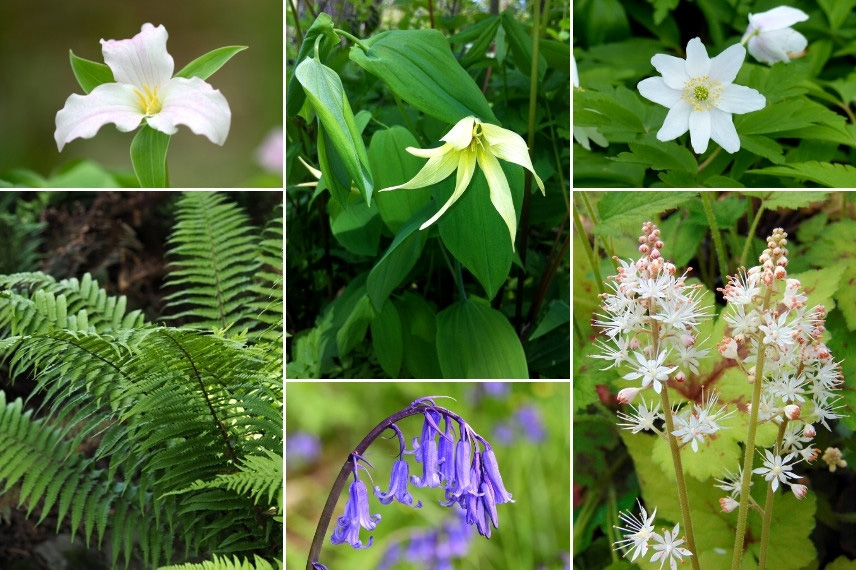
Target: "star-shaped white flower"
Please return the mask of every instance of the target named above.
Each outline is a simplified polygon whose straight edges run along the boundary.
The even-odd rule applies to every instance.
[[[128,40],[101,40],[103,56],[106,64],[112,70],[115,82],[98,85],[87,95],[71,94],[62,109],[57,113],[55,139],[59,150],[75,138],[92,138],[104,124],[114,123],[120,132],[133,131],[144,121],[154,129],[170,135],[175,134],[179,124],[187,125],[195,134],[201,134],[220,146],[224,143],[230,129],[231,111],[224,96],[199,77],[183,78],[173,77],[174,61],[166,49],[168,34],[164,27],[145,23],[139,34]]]
[[[708,57],[706,49],[698,37],[688,42],[686,60],[663,54],[656,54],[650,62],[663,76],[643,79],[637,86],[643,97],[670,109],[657,137],[661,141],[672,140],[689,131],[693,150],[698,154],[705,152],[711,138],[728,152],[733,153],[740,149],[740,141],[732,120],[732,114],[740,114],[762,109],[767,101],[757,90],[732,84],[745,58],[745,50],[741,44],[733,45],[712,59]]]
[[[410,180],[402,184],[381,189],[380,192],[429,186],[438,183],[457,170],[455,189],[450,198],[432,217],[420,226],[421,231],[434,223],[461,197],[471,181],[477,165],[481,168],[488,183],[491,202],[509,229],[513,248],[517,222],[509,184],[497,158],[517,164],[531,171],[541,193],[545,192],[543,182],[534,170],[525,141],[518,134],[493,124],[484,123],[472,116],[460,120],[452,129],[440,139],[445,143],[438,148],[424,149],[408,147],[407,152],[416,156],[429,159],[419,172]]]
[[[806,13],[796,8],[785,6],[780,6],[761,13],[749,15],[749,25],[742,39],[742,43],[748,42],[748,51],[755,59],[771,65],[779,61],[788,63],[791,58],[801,57],[807,46],[807,41],[804,36],[789,27],[799,22],[806,21],[809,17]]]

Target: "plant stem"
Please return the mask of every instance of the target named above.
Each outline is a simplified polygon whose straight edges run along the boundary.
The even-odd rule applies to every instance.
[[[771,485],[767,485],[767,490],[764,507],[759,560],[759,570],[765,570],[766,566],[767,551],[769,545],[773,506],[774,492]],[[786,417],[779,426],[775,449],[778,455],[788,422]]]
[[[597,287],[599,293],[604,293],[604,286],[595,255],[584,229],[577,209],[574,203],[573,211],[575,227],[579,235],[585,253],[589,261],[591,267],[594,274]]]
[[[672,434],[675,430],[671,407],[668,395],[668,386],[664,383],[660,392],[661,400],[666,427],[666,434],[670,449],[676,477],[676,482],[678,489],[678,495],[686,536],[686,547],[694,554],[689,559],[694,570],[700,570],[698,559],[698,552],[695,545],[693,528],[680,452],[676,437]],[[659,353],[659,323],[652,317],[652,342],[654,359]],[[653,305],[651,310],[653,314]]]
[[[289,0],[289,7],[293,18],[297,36],[297,43],[298,45],[302,44],[303,40],[303,35],[300,23],[298,14],[293,0]]]
[[[369,47],[364,44],[361,40],[348,32],[334,27],[334,32],[341,35],[345,37],[361,48],[364,52],[368,51]]]
[[[728,274],[728,265],[724,248],[721,236],[712,207],[709,192],[700,192],[705,213],[709,223],[711,232],[713,239],[719,266],[720,274],[724,280]]]
[[[753,235],[754,236],[760,221],[761,216],[764,210],[764,201],[762,200],[758,210],[754,218],[747,236],[743,251],[740,258],[740,265],[745,266],[751,243]]]
[[[712,161],[717,157],[722,149],[722,147],[717,147],[698,167],[697,172],[699,173],[709,166]]]
[[[745,446],[745,450],[738,517],[731,570],[739,570],[742,562],[749,501],[756,432],[757,433],[758,415],[766,354],[763,342],[764,332],[759,330],[756,339],[759,348],[757,357],[748,431]],[[772,294],[772,287],[768,287],[765,294],[763,305],[763,310],[769,305]]]

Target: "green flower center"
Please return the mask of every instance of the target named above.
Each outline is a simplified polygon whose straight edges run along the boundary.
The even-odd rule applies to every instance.
[[[683,91],[681,98],[692,106],[695,111],[706,111],[718,106],[723,90],[722,85],[720,81],[711,80],[708,76],[703,76],[690,79],[683,87]]]
[[[143,87],[145,94],[134,88],[134,91],[138,98],[137,102],[144,114],[148,115],[152,115],[156,114],[162,110],[162,104],[157,95],[157,85],[152,89],[144,85]]]

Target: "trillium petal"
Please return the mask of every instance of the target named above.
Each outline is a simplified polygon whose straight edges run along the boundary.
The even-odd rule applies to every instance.
[[[750,24],[764,32],[783,29],[791,26],[799,22],[806,21],[809,17],[806,13],[798,9],[787,6],[780,6],[761,13],[749,15]]]
[[[459,121],[441,140],[447,142],[456,150],[462,150],[469,146],[473,137],[473,128],[475,124],[475,117],[469,116]]]
[[[686,52],[686,72],[688,76],[692,78],[704,76],[708,74],[712,66],[711,60],[708,56],[706,48],[697,36],[688,42]]]
[[[765,97],[756,90],[748,87],[730,84],[724,88],[717,105],[720,110],[729,113],[741,114],[762,109],[766,103]]]
[[[691,79],[687,73],[685,60],[673,56],[662,54],[655,54],[651,60],[652,64],[662,76],[662,78],[666,85],[674,89],[682,89],[685,84]]]
[[[166,46],[168,35],[163,25],[156,27],[149,23],[142,25],[142,31],[129,40],[101,40],[103,54],[105,62],[112,70],[115,80],[119,83],[131,84],[137,88],[163,86],[169,81],[173,74],[174,64],[173,58],[167,53]]]
[[[103,125],[110,123],[114,123],[120,132],[127,132],[133,130],[139,126],[144,116],[137,102],[133,86],[114,83],[106,83],[98,86],[85,96],[74,94],[68,97],[64,107],[56,114],[56,125],[55,138],[59,151],[69,142],[77,138],[92,138]]]
[[[695,153],[700,154],[704,153],[708,146],[711,133],[711,117],[709,111],[696,111],[690,113],[688,122],[690,134],[691,144]]]
[[[681,98],[682,94],[682,90],[669,87],[665,82],[662,77],[651,77],[643,80],[638,83],[637,88],[642,96],[656,103],[670,108],[676,104]]]
[[[478,147],[477,152],[478,162],[487,180],[490,191],[490,198],[493,205],[504,221],[509,230],[513,251],[516,232],[516,215],[509,186],[505,175],[496,157]]]
[[[444,154],[431,157],[418,173],[410,180],[402,184],[395,186],[382,189],[378,191],[388,191],[405,188],[419,188],[433,185],[445,179],[457,168],[459,155],[461,151],[450,151]]]
[[[542,181],[535,171],[531,161],[526,143],[521,136],[514,132],[494,125],[485,123],[482,126],[483,137],[490,146],[489,152],[493,153],[497,158],[508,161],[528,169],[533,175],[543,195],[546,192]]]
[[[223,145],[230,129],[231,113],[228,103],[220,91],[214,89],[199,77],[190,78],[174,78],[169,81],[163,91],[163,106],[160,112],[148,118],[147,122],[152,128],[171,135],[175,133],[179,124],[189,127],[194,134],[203,135],[216,144]]]
[[[453,164],[452,169],[457,167],[456,184],[455,188],[451,196],[443,206],[428,220],[420,226],[420,230],[425,229],[436,221],[457,201],[467,188],[472,178],[475,168],[476,160],[474,151],[467,149],[453,154],[458,160]]]
[[[717,109],[710,109],[710,137],[725,150],[729,153],[734,153],[738,151],[740,147],[740,140],[732,120],[731,114]]]
[[[739,44],[735,44],[725,50],[711,60],[709,77],[713,81],[719,81],[725,84],[729,84],[733,82],[743,63],[746,51],[744,47]]]
[[[692,106],[681,99],[670,109],[664,121],[663,125],[656,135],[658,140],[663,141],[667,141],[672,140],[686,133],[689,128],[689,116],[693,110]]]

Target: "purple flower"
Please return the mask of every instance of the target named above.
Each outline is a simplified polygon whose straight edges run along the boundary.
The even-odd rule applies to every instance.
[[[439,429],[440,414],[433,410],[426,410],[424,414],[425,418],[423,425],[421,438],[413,438],[414,456],[417,462],[424,462],[424,447],[428,442],[433,441]]]
[[[438,469],[442,480],[447,481],[446,487],[451,486],[455,480],[455,456],[454,431],[451,426],[448,417],[444,417],[445,429],[444,433],[445,437],[440,437],[438,445],[438,461],[439,465]]]
[[[411,482],[418,487],[430,487],[434,488],[440,486],[441,482],[441,477],[438,468],[438,460],[437,443],[432,439],[423,444],[420,449],[422,451],[423,475],[421,478],[417,476],[411,476]]]
[[[373,530],[381,518],[380,514],[370,515],[369,510],[367,489],[364,483],[357,478],[355,473],[355,479],[349,487],[349,498],[346,504],[344,515],[339,517],[337,521],[337,526],[333,533],[331,540],[332,544],[348,543],[353,547],[358,549],[371,547],[374,537],[370,537],[368,542],[364,547],[359,538],[360,526],[368,530]]]
[[[503,382],[484,382],[482,385],[486,394],[497,399],[501,399],[507,396],[510,392],[510,384]]]
[[[382,493],[379,486],[374,487],[375,494],[382,504],[389,504],[394,499],[405,505],[419,508],[423,505],[421,500],[415,505],[413,505],[414,498],[407,490],[409,471],[409,465],[405,460],[400,459],[395,462],[392,470],[389,489],[388,493]]]
[[[482,462],[484,469],[485,476],[489,482],[496,499],[496,504],[500,504],[508,502],[514,502],[511,495],[505,488],[499,470],[495,455],[491,447],[488,445],[482,453]]]
[[[497,423],[494,427],[493,431],[494,437],[494,441],[504,445],[511,445],[514,440],[514,432],[511,426],[506,423]]]
[[[314,461],[320,453],[321,449],[320,441],[318,437],[307,432],[297,432],[286,436],[286,461],[288,466],[292,466],[302,463],[308,463]]]
[[[541,415],[537,408],[533,406],[524,406],[515,412],[515,417],[517,421],[522,428],[525,436],[531,441],[538,443],[542,442],[546,438],[546,433]]]

